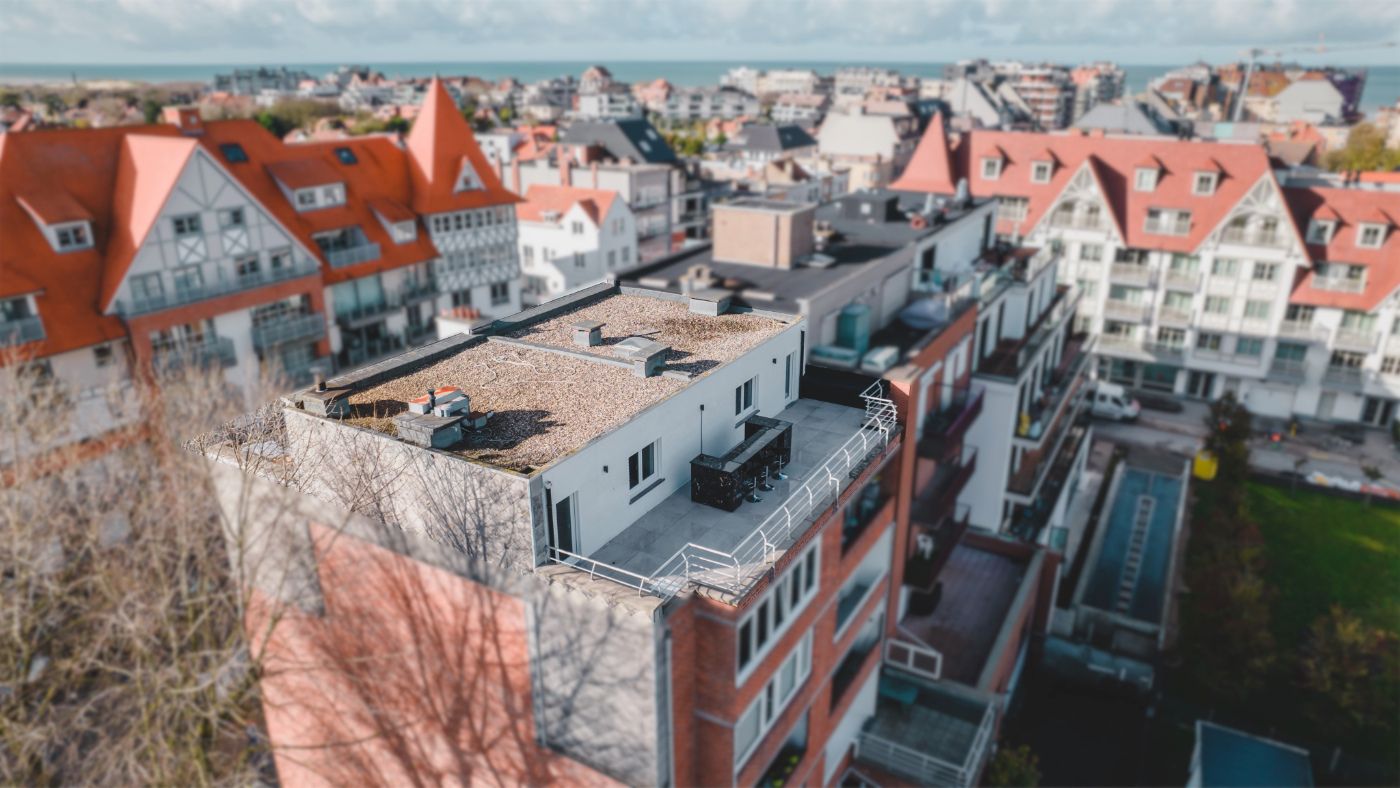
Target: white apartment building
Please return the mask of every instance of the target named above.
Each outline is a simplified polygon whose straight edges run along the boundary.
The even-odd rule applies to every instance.
[[[526,192],[524,202],[517,207],[519,256],[524,279],[523,294],[526,305],[538,304],[601,282],[608,276],[638,264],[636,222],[626,202],[617,192],[564,186],[533,185]]]

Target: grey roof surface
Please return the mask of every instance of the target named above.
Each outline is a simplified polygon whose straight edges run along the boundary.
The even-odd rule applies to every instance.
[[[734,148],[751,152],[772,153],[780,153],[818,145],[817,140],[800,126],[793,124],[784,125],[764,124],[749,124],[743,128],[733,144]]]
[[[1201,784],[1207,788],[1221,787],[1226,788],[1253,786],[1281,788],[1296,788],[1314,785],[1309,757],[1306,751],[1209,722],[1201,721],[1197,723],[1201,757],[1200,770]]]
[[[576,145],[600,145],[617,159],[630,159],[636,162],[659,164],[670,164],[678,161],[677,156],[664,139],[647,120],[638,118],[600,121],[579,121],[572,124],[563,132],[561,143]]]
[[[862,221],[849,218],[847,204],[895,198],[901,211],[920,211],[927,207],[927,195],[921,193],[873,190],[850,194],[818,207],[815,219],[828,222],[839,235],[819,253],[831,259],[823,266],[805,265],[784,269],[715,260],[710,244],[694,247],[624,273],[620,279],[646,287],[679,292],[679,281],[695,264],[705,264],[720,280],[733,280],[721,286],[736,291],[736,303],[753,308],[792,314],[801,314],[800,300],[811,297],[838,283],[863,275],[871,265],[896,255],[912,256],[912,241],[938,233],[944,225],[916,229],[903,217],[896,221]],[[950,213],[950,222],[962,217],[963,213]]]
[[[1128,100],[1118,104],[1102,103],[1092,108],[1073,124],[1078,129],[1100,129],[1109,132],[1150,135],[1174,134],[1175,130],[1172,125],[1145,105],[1133,100]]]

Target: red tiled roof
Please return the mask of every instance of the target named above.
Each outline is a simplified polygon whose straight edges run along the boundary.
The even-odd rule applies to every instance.
[[[283,186],[293,190],[321,186],[341,182],[340,175],[334,167],[319,159],[309,158],[307,159],[294,159],[277,162],[267,165],[270,172]]]
[[[115,184],[111,195],[112,213],[111,235],[106,247],[106,259],[98,308],[107,311],[140,247],[156,221],[167,198],[197,146],[193,138],[133,134],[126,137],[119,156]]]
[[[1300,273],[1291,297],[1292,303],[1367,311],[1374,309],[1400,286],[1400,231],[1391,223],[1386,227],[1381,247],[1376,249],[1363,248],[1357,245],[1360,224],[1374,222],[1369,217],[1376,215],[1400,216],[1400,193],[1358,189],[1328,188],[1285,188],[1284,195],[1296,226],[1306,228],[1311,218],[1332,218],[1337,224],[1327,245],[1308,244],[1308,253],[1313,260],[1367,266],[1366,287],[1362,293],[1348,293],[1313,288],[1314,271],[1304,271]]]
[[[97,307],[104,279],[105,258],[113,233],[113,200],[119,163],[126,138],[134,134],[169,137],[179,136],[179,129],[164,125],[80,129],[42,129],[0,137],[0,296],[39,292],[37,304],[47,337],[29,348],[40,357],[57,354],[124,337],[127,333],[119,317],[103,315]],[[54,189],[62,189],[91,215],[94,245],[86,249],[62,253],[56,252],[18,197],[35,197]]]
[[[54,225],[67,222],[92,221],[91,213],[60,187],[47,190],[18,195],[17,199],[38,219],[48,225]]]
[[[944,138],[942,127],[932,123],[894,189],[951,194],[959,179],[967,179],[970,193],[978,197],[1023,197],[1029,201],[1026,219],[1018,223],[999,221],[998,231],[1005,234],[1029,232],[1051,206],[1087,160],[1127,245],[1192,253],[1261,178],[1273,178],[1266,152],[1259,145],[1127,137],[1114,137],[973,129],[940,152],[938,141]],[[1191,231],[1185,236],[1155,235],[1144,231],[1149,208],[1191,210]],[[1032,161],[1041,160],[1047,147],[1061,165],[1055,168],[1050,183],[1035,183],[1031,177]],[[1156,188],[1148,193],[1133,190],[1134,170],[1143,165],[1161,167]],[[1218,168],[1220,176],[1214,195],[1193,194],[1194,172]],[[978,160],[996,156],[1005,157],[998,179],[984,180]]]
[[[533,185],[527,189],[524,202],[517,207],[517,217],[519,221],[544,222],[546,213],[552,212],[562,217],[577,203],[588,213],[595,226],[599,226],[610,211],[617,192],[555,185]]]
[[[494,170],[481,151],[468,124],[439,79],[435,77],[430,84],[418,115],[406,139],[412,186],[412,207],[420,214],[439,213],[515,203],[519,199],[503,187]],[[464,159],[470,163],[482,185],[480,189],[454,191]]]

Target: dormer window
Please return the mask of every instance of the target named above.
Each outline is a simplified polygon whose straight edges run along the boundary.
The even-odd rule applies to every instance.
[[[982,178],[985,180],[998,180],[1002,170],[1003,160],[998,157],[986,157],[982,159]]]
[[[1323,245],[1329,243],[1335,230],[1336,224],[1334,221],[1325,219],[1313,219],[1309,226],[1307,236],[1307,243]]]
[[[394,241],[398,244],[408,243],[416,240],[416,224],[412,221],[405,221],[392,224],[391,234]]]
[[[1032,163],[1031,178],[1032,182],[1039,184],[1045,184],[1050,182],[1052,177],[1053,167],[1052,163],[1047,161],[1038,161]]]
[[[475,190],[483,188],[483,184],[469,161],[465,157],[462,161],[461,169],[454,190],[456,192],[461,192]]]
[[[348,165],[354,165],[358,163],[356,155],[349,147],[341,147],[334,148],[334,153],[341,164]]]
[[[1372,249],[1377,249],[1381,247],[1385,233],[1385,227],[1379,224],[1371,223],[1363,223],[1358,227],[1357,234],[1357,246],[1361,248]]]
[[[1217,184],[1218,178],[1218,174],[1214,172],[1196,172],[1193,183],[1193,194],[1199,196],[1208,196],[1214,194]]]
[[[55,245],[58,251],[72,251],[92,247],[92,239],[88,222],[76,222],[57,226],[54,230]]]
[[[1135,172],[1134,190],[1142,192],[1151,192],[1155,190],[1157,183],[1159,174],[1159,170],[1154,167],[1138,167]]]
[[[225,160],[230,164],[243,163],[249,161],[248,156],[244,148],[238,143],[221,143],[219,148]]]
[[[296,193],[296,198],[298,209],[313,208],[317,205],[317,193],[313,190],[301,190]]]

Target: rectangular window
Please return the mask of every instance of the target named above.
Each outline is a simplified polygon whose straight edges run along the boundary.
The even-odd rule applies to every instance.
[[[585,260],[586,262],[585,254],[580,252],[575,252],[573,255],[573,260],[575,268],[581,269],[585,267]]]
[[[1324,245],[1330,242],[1335,226],[1334,222],[1326,220],[1313,220],[1309,225],[1306,241],[1310,244]]]
[[[59,250],[65,250],[90,247],[91,242],[86,223],[78,223],[58,228],[55,232]]]
[[[1229,313],[1230,307],[1230,299],[1225,297],[1217,296],[1209,296],[1205,299],[1204,312],[1211,314],[1224,315]]]
[[[982,159],[982,178],[988,180],[997,180],[1000,175],[1002,167],[1002,159],[992,157]]]
[[[1158,343],[1170,347],[1179,348],[1183,347],[1185,343],[1185,332],[1183,329],[1171,328],[1160,328],[1158,331]]]
[[[1274,263],[1262,263],[1256,262],[1253,268],[1252,279],[1256,281],[1276,281],[1278,269],[1278,264]]]
[[[1266,300],[1251,299],[1246,301],[1244,313],[1245,319],[1265,321],[1269,319],[1271,308],[1271,303]]]
[[[646,446],[638,452],[633,454],[629,457],[629,489],[633,489],[655,477],[657,472],[657,459],[659,440]]]
[[[1378,248],[1382,245],[1382,241],[1384,234],[1384,228],[1376,224],[1362,224],[1358,231],[1358,239],[1357,244],[1359,247],[1372,249]]]
[[[1400,356],[1387,356],[1382,359],[1381,368],[1381,373],[1387,375],[1400,375]]]
[[[1158,171],[1154,168],[1138,168],[1135,172],[1135,191],[1145,191],[1149,192],[1154,190],[1157,182]]]
[[[742,685],[751,669],[764,657],[785,631],[797,618],[816,593],[816,566],[818,546],[814,544],[791,564],[789,569],[774,581],[765,595],[739,623],[736,674],[736,685]],[[777,597],[784,597],[784,603],[775,602]]]
[[[493,306],[500,306],[508,303],[510,299],[509,294],[509,283],[502,282],[490,284],[490,301]]]
[[[1222,335],[1217,333],[1202,332],[1197,335],[1196,349],[1209,352],[1220,352],[1222,345]]]
[[[1304,360],[1307,352],[1307,345],[1298,343],[1283,342],[1279,342],[1276,347],[1275,358],[1280,360],[1289,361],[1296,361],[1300,362]]]
[[[1315,313],[1315,307],[1304,305],[1289,305],[1286,310],[1285,316],[1285,320],[1291,322],[1301,324],[1311,324]]]
[[[1219,258],[1213,261],[1212,268],[1212,276],[1231,277],[1237,276],[1239,269],[1239,261],[1234,259],[1226,258]]]
[[[108,344],[105,344],[94,347],[94,357],[95,363],[98,368],[103,368],[111,366],[115,363],[115,357],[113,347]]]
[[[309,189],[296,192],[296,200],[298,208],[306,208],[315,207],[317,203],[317,196],[314,190]]]
[[[231,209],[220,211],[219,218],[221,228],[226,229],[242,227],[245,225],[245,216],[242,208]]]
[[[1193,194],[1201,196],[1207,196],[1214,193],[1216,181],[1216,175],[1213,173],[1203,173],[1196,173],[1193,183]]]
[[[1027,217],[1029,203],[1028,198],[1020,197],[1001,197],[998,202],[997,215],[998,219],[1016,222],[1023,221]]]
[[[150,273],[133,276],[130,281],[133,298],[139,303],[144,303],[161,299],[163,295],[163,284],[161,274],[157,273]]]
[[[622,253],[621,258],[624,263],[629,263],[631,260],[632,250],[630,246],[624,246],[622,249]]]
[[[1193,295],[1189,293],[1169,291],[1165,294],[1163,304],[1164,308],[1180,312],[1190,312],[1192,305]]]
[[[1099,244],[1086,244],[1080,245],[1080,250],[1079,259],[1083,262],[1087,262],[1096,263],[1101,261],[1103,257],[1103,246]]]
[[[609,250],[607,253],[607,268],[611,269],[615,268],[617,263],[615,250]]]
[[[176,292],[181,294],[194,293],[202,289],[202,269],[198,266],[190,266],[174,270],[172,274]]]
[[[756,377],[748,380],[736,387],[735,394],[735,415],[740,415],[745,413],[754,407],[754,391],[756,383]]]
[[[1052,172],[1052,164],[1049,162],[1034,162],[1032,166],[1032,181],[1039,184],[1050,183]]]
[[[1252,358],[1258,358],[1262,357],[1264,344],[1263,340],[1258,338],[1244,337],[1239,337],[1236,341],[1235,355]]]
[[[784,395],[786,399],[792,399],[793,395],[793,382],[797,372],[797,352],[787,354],[785,368]]]
[[[181,237],[197,234],[201,232],[201,226],[200,217],[197,213],[188,215],[173,217],[172,222],[174,233],[177,237]]]
[[[793,649],[747,709],[741,714],[734,727],[734,768],[737,772],[757,747],[762,738],[786,709],[810,674],[813,637],[810,629]]]

